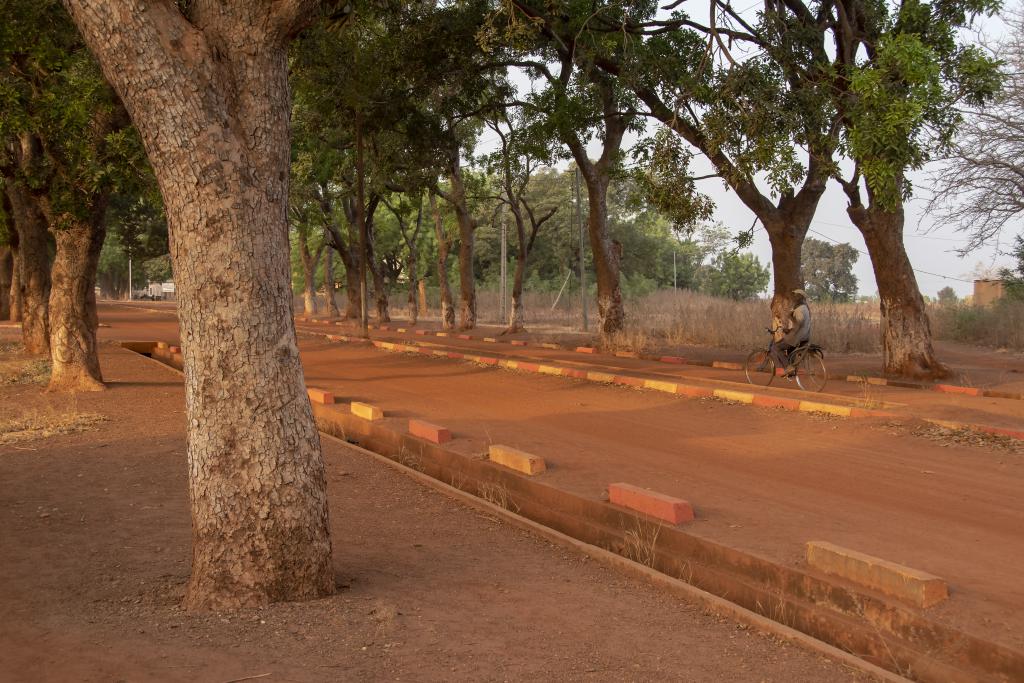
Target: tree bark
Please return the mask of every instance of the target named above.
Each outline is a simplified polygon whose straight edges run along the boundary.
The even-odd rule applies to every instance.
[[[52,269],[52,285],[49,303],[49,326],[52,370],[48,390],[53,391],[97,391],[105,389],[99,364],[96,335],[98,324],[95,292],[97,267],[105,235],[105,212],[107,199],[103,196],[93,208],[93,215],[87,221],[76,221],[68,227],[52,228],[56,244],[56,254]]]
[[[314,256],[309,247],[308,240],[308,234],[299,230],[299,244],[300,258],[303,269],[303,290],[304,314],[308,316],[315,315],[317,311],[315,287],[315,276],[320,254],[319,249]]]
[[[381,264],[376,257],[375,248],[375,225],[374,216],[379,203],[379,197],[374,196],[369,202],[366,211],[366,251],[365,255],[366,261],[369,266],[374,286],[375,304],[378,323],[390,322],[389,305],[389,289],[383,273]]]
[[[324,250],[324,277],[326,304],[327,315],[333,318],[340,317],[340,312],[337,304],[334,278],[333,255],[333,250],[329,248]]]
[[[18,238],[18,302],[21,308],[22,340],[27,352],[32,354],[49,355],[48,305],[51,285],[47,220],[36,200],[20,182],[7,182],[6,187],[12,219]]]
[[[607,193],[610,180],[608,173],[588,162],[581,170],[587,188],[588,208],[588,232],[596,276],[598,312],[600,317],[601,335],[606,336],[611,335],[623,329],[625,322],[625,315],[621,289],[620,272],[621,246],[611,238],[608,228]]]
[[[6,320],[10,319],[11,313],[11,292],[13,276],[14,261],[12,251],[9,245],[0,246],[0,320]]]
[[[869,202],[867,207],[862,205],[856,179],[851,183],[843,183],[851,202],[847,209],[848,214],[865,239],[879,291],[883,356],[883,370],[885,374],[919,379],[938,379],[950,376],[950,370],[937,359],[934,352],[929,320],[913,269],[903,243],[904,213],[902,205],[890,210],[880,205],[869,186],[868,191]]]
[[[428,311],[427,298],[426,283],[424,279],[419,279],[418,284],[419,314],[423,315],[427,315]]]
[[[471,329],[476,326],[477,316],[477,301],[475,285],[474,260],[475,233],[478,223],[470,212],[467,202],[466,188],[462,174],[460,157],[461,147],[456,141],[449,150],[448,169],[448,177],[450,184],[450,192],[441,194],[451,205],[454,211],[459,231],[459,266],[460,296],[459,325],[461,329]]]
[[[435,195],[430,193],[430,206],[435,225],[435,233],[438,245],[437,269],[440,292],[441,320],[443,330],[452,330],[455,326],[455,313],[451,289],[448,280],[447,258],[452,244],[446,233],[441,215],[437,204]]]
[[[333,590],[325,476],[319,441],[303,379],[292,318],[287,219],[289,159],[287,44],[315,9],[312,0],[193,2],[187,20],[174,3],[125,0],[64,0],[80,30],[138,127],[165,200],[176,281],[185,373],[189,479],[192,520],[192,571],[184,603],[190,610],[229,609],[324,596]]]
[[[9,320],[12,322],[21,322],[22,318],[21,290],[20,281],[20,252],[17,245],[17,233],[12,231],[11,238],[11,264],[12,262],[10,289],[9,290]]]

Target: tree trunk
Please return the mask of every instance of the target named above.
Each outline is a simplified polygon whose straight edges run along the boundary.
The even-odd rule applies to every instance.
[[[326,247],[324,261],[324,277],[326,304],[327,316],[334,318],[340,317],[340,312],[337,304],[334,278],[333,257],[333,250]]]
[[[299,244],[300,258],[303,270],[303,289],[304,315],[308,316],[315,315],[317,311],[315,288],[315,277],[318,258],[311,253],[308,243],[308,235],[300,230],[299,235]]]
[[[358,320],[360,316],[360,288],[359,267],[354,257],[351,264],[346,263],[346,303],[345,318],[348,319]]]
[[[512,213],[516,225],[517,241],[518,245],[516,257],[516,264],[511,295],[511,308],[509,314],[508,326],[504,332],[510,334],[519,332],[524,329],[524,316],[522,296],[523,284],[529,250],[523,218],[518,207],[514,207]]]
[[[443,330],[452,330],[455,326],[455,313],[452,295],[448,280],[447,260],[451,244],[446,233],[435,196],[430,194],[430,205],[435,225],[435,230],[438,246],[437,269],[440,292],[441,321]]]
[[[801,269],[802,247],[809,223],[798,225],[774,218],[760,219],[767,231],[772,251],[772,258],[774,282],[774,290],[771,302],[772,328],[780,329],[788,319],[794,305],[793,290],[803,289],[804,283]],[[776,338],[782,338],[777,333]]]
[[[415,237],[408,242],[409,254],[407,261],[408,281],[408,313],[410,324],[415,325],[418,321],[418,312],[417,291],[420,286],[420,281],[418,275],[418,258],[417,247],[418,241]]]
[[[34,354],[49,354],[48,304],[51,284],[47,221],[36,201],[21,183],[7,182],[6,187],[13,220],[18,236],[18,266],[19,302],[21,307],[22,339],[27,352]]]
[[[378,324],[390,322],[389,305],[389,289],[382,271],[381,264],[376,257],[375,248],[375,225],[372,214],[368,210],[367,227],[366,258],[370,269],[374,287],[376,312]]]
[[[427,315],[428,313],[427,297],[426,284],[425,280],[421,279],[418,282],[419,312],[422,315]]]
[[[11,313],[10,301],[13,276],[14,261],[12,251],[9,245],[0,246],[0,320],[6,320],[10,319]]]
[[[21,288],[20,283],[20,254],[15,241],[12,239],[11,250],[11,261],[12,265],[10,286],[9,293],[9,320],[13,322],[21,322],[22,318]],[[16,233],[11,236],[16,239]]]
[[[846,211],[865,239],[879,291],[883,355],[883,369],[885,374],[920,379],[936,379],[949,376],[950,370],[937,360],[933,348],[930,324],[911,263],[906,253],[903,241],[904,211],[902,205],[894,210],[883,209],[873,197],[869,188],[869,204],[867,208],[851,197],[851,204]]]
[[[65,228],[57,228],[52,231],[56,242],[56,255],[52,269],[52,285],[49,303],[49,323],[52,368],[49,391],[96,391],[105,389],[98,359],[96,333],[98,326],[95,291],[97,266],[106,232],[104,223],[106,198],[102,198],[89,221],[78,221]]]
[[[582,172],[587,187],[588,205],[588,231],[596,275],[598,312],[600,317],[601,332],[604,337],[624,329],[625,318],[620,279],[621,245],[610,237],[608,230],[607,195],[609,180],[607,175],[595,170]]]
[[[287,44],[314,9],[314,2],[227,0],[215,4],[192,2],[192,23],[180,14],[175,3],[139,3],[128,0],[65,0],[75,22],[138,126],[165,201],[176,282],[185,374],[188,465],[192,521],[192,571],[184,603],[189,610],[217,610],[259,606],[274,601],[318,598],[333,592],[325,474],[319,441],[303,379],[292,318],[287,218],[290,145]]]

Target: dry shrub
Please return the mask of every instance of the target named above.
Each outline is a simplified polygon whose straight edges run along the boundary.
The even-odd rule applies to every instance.
[[[929,311],[933,329],[936,338],[1020,351],[1024,350],[1024,301],[1004,299],[991,306],[976,306],[963,303],[933,305]]]
[[[667,346],[709,346],[742,350],[765,346],[769,340],[766,329],[770,324],[770,309],[767,301],[757,300],[736,301],[683,290],[662,290],[630,303],[627,312],[630,327],[646,330],[649,337],[662,340]],[[874,304],[848,304],[812,303],[813,341],[832,352],[874,352],[880,349],[879,315]]]
[[[16,412],[10,409],[0,410],[0,445],[19,443],[96,429],[99,424],[106,421],[106,417],[95,413],[81,412],[72,404],[61,409],[54,405],[49,404],[42,407],[36,407]]]

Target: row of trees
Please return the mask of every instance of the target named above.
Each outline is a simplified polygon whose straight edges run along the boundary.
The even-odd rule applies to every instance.
[[[660,130],[638,147],[636,181],[643,195],[682,231],[708,217],[713,206],[690,167],[695,154],[756,214],[772,241],[776,316],[788,310],[790,290],[800,287],[801,246],[826,183],[839,181],[850,199],[849,217],[864,235],[880,287],[886,372],[936,376],[945,371],[934,355],[924,305],[902,243],[903,203],[911,191],[906,174],[951,137],[958,120],[953,104],[986,102],[999,90],[996,62],[958,38],[976,15],[996,9],[993,1],[935,3],[846,0],[767,2],[753,21],[722,0],[712,0],[706,22],[652,3],[477,0],[455,3],[346,3],[329,0],[64,0],[78,35],[56,1],[8,0],[3,28],[3,187],[27,346],[51,348],[58,386],[67,357],[83,369],[74,384],[96,386],[93,284],[107,211],[119,195],[143,201],[149,168],[160,190],[178,296],[185,374],[194,565],[185,603],[192,608],[227,608],[324,595],[332,589],[325,481],[318,437],[304,388],[291,315],[288,225],[308,236],[322,232],[343,264],[360,320],[367,321],[367,281],[374,282],[376,315],[386,318],[386,267],[376,224],[385,213],[394,216],[407,247],[434,229],[444,324],[476,324],[474,254],[477,231],[501,205],[515,227],[517,260],[511,326],[515,325],[528,255],[555,208],[530,198],[529,182],[541,166],[571,158],[582,176],[601,330],[610,335],[625,324],[621,279],[623,252],[609,225],[609,191],[628,166],[623,139],[656,120]],[[479,161],[472,158],[475,142],[485,129],[499,136],[500,150]],[[448,253],[458,249],[458,305],[447,287]],[[514,88],[509,69],[529,75],[530,88]],[[469,162],[485,167],[494,184],[481,185]],[[115,98],[84,51],[79,34],[98,62]],[[455,236],[444,230],[444,212],[452,214]],[[150,165],[139,160],[138,139]]]

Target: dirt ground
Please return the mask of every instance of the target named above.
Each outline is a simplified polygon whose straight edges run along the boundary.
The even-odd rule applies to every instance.
[[[690,500],[698,519],[686,528],[692,533],[790,565],[802,566],[806,541],[828,541],[936,574],[950,582],[952,599],[927,611],[930,617],[1019,649],[1024,648],[1024,597],[1018,568],[1024,565],[1024,454],[1019,445],[921,430],[912,420],[848,420],[700,400],[563,378],[496,370],[458,361],[384,352],[365,347],[330,343],[317,336],[299,340],[308,385],[331,389],[340,401],[363,400],[383,406],[390,426],[403,431],[410,416],[451,427],[457,437],[450,446],[467,454],[482,455],[490,443],[502,443],[544,456],[550,467],[545,482],[592,499],[601,499],[609,482],[626,481]],[[177,327],[173,315],[114,307],[100,311],[108,338],[176,339]],[[961,405],[984,405],[988,399],[935,395],[958,412],[968,411]],[[1023,401],[1005,401],[1012,410],[1024,410]],[[904,395],[927,395],[931,392],[902,390]]]
[[[183,390],[178,376],[141,357],[104,346],[102,364],[111,390],[70,399],[44,394],[35,382],[0,385],[0,423],[16,415],[96,415],[83,432],[0,444],[0,681],[143,681],[526,680],[837,681],[862,679],[837,663],[717,617],[460,504],[335,441],[325,441],[338,594],[328,599],[227,615],[185,615],[179,607],[189,568],[189,528],[183,431]]]

